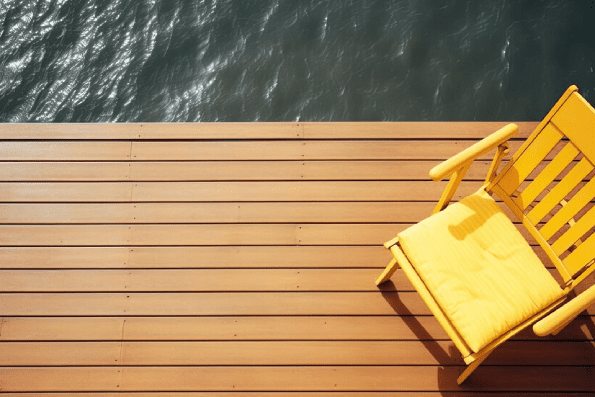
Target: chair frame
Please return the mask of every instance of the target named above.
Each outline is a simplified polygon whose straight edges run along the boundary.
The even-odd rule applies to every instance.
[[[400,266],[425,303],[461,353],[467,367],[456,381],[460,385],[489,355],[497,347],[513,336],[532,325],[535,333],[541,336],[558,333],[585,309],[595,302],[595,286],[591,287],[569,302],[561,307],[569,292],[595,270],[592,260],[579,269],[569,270],[534,224],[506,191],[499,184],[504,176],[514,167],[516,161],[535,140],[565,103],[579,89],[573,85],[568,89],[501,171],[496,172],[509,150],[508,140],[516,134],[518,128],[514,123],[506,126],[430,170],[430,176],[433,180],[438,181],[450,176],[449,181],[433,212],[435,214],[447,207],[465,174],[475,159],[495,149],[495,154],[482,188],[490,194],[496,194],[513,212],[544,250],[562,277],[564,297],[499,337],[476,353],[471,350],[448,319],[414,268],[401,248],[397,237],[384,244],[385,248],[389,249],[393,255],[393,259],[376,281],[377,286],[388,280]],[[534,167],[528,170],[522,170],[527,177]],[[573,227],[575,223],[572,218],[568,223]],[[578,98],[586,103],[577,92]],[[595,111],[591,109],[595,120]]]

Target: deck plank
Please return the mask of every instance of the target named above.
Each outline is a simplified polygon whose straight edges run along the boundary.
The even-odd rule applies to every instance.
[[[0,246],[110,246],[201,245],[205,246],[220,245],[377,245],[379,241],[388,241],[408,225],[402,224],[230,224],[151,224],[147,225],[14,225],[0,226]]]
[[[445,160],[471,144],[476,140],[443,140],[437,139],[428,141],[406,140],[388,140],[370,141],[364,140],[336,142],[332,141],[261,141],[257,142],[233,141],[152,141],[148,142],[134,141],[97,142],[81,141],[6,141],[0,154],[0,161],[102,161],[193,161],[284,160],[397,160],[416,159]],[[517,148],[521,142],[513,141],[513,147]],[[491,159],[488,155],[481,159]]]
[[[376,292],[160,292],[145,292],[63,293],[0,293],[0,315],[5,316],[140,316],[162,316],[166,315],[187,316],[235,316],[256,315],[260,316],[347,315],[431,315],[430,311],[415,292],[399,292],[390,290],[382,293]],[[586,310],[589,315],[595,315],[595,306]]]
[[[3,247],[0,251],[0,269],[76,269],[129,268],[219,268],[224,269],[239,268],[383,268],[391,259],[391,254],[380,245],[366,246],[327,246],[186,246],[164,247],[147,246],[143,247]],[[534,246],[534,250],[540,259],[547,264],[547,257],[543,251]]]
[[[0,139],[36,140],[59,139],[111,140],[150,139],[320,139],[396,139],[467,138],[475,139],[484,137],[506,125],[505,122],[336,122],[274,122],[260,123],[248,122],[246,123],[123,123],[93,124],[89,123],[35,124],[0,124]],[[537,122],[516,122],[519,127],[518,137],[526,138],[538,124]]]
[[[397,315],[391,303],[404,311],[399,314],[430,315],[429,311],[423,302],[414,292],[387,292],[384,296],[377,292],[248,292],[198,293],[194,292],[180,293],[116,293],[107,292],[103,293],[0,293],[0,316],[112,316],[116,315],[153,316],[167,315],[188,316],[284,315]]]
[[[182,317],[169,316],[165,317],[3,317],[0,341],[93,341],[148,340],[159,341],[266,340],[446,340],[446,334],[432,317],[420,317],[416,319],[404,318],[397,316],[302,316],[298,317],[290,316],[271,317],[266,316],[200,317]],[[422,328],[425,332],[425,339],[418,336]],[[418,327],[413,333],[410,320]],[[581,339],[581,334],[577,332],[576,337]]]
[[[379,269],[255,269],[175,270],[171,269],[155,270],[130,270],[0,270],[0,290],[6,292],[55,292],[78,291],[95,292],[110,291],[114,292],[181,291],[205,292],[230,291],[378,291],[373,281],[375,276],[379,273]],[[400,271],[394,278],[395,283],[406,284],[407,280]],[[327,280],[335,280],[332,284]]]
[[[131,160],[252,160],[342,160],[346,159],[381,160],[444,160],[459,152],[470,145],[475,141],[447,140],[436,139],[427,141],[411,140],[389,141],[347,141],[343,142],[325,141],[304,141],[282,142],[277,141],[259,142],[167,142],[160,143],[148,142],[133,142]],[[522,142],[514,141],[510,144],[515,151]],[[490,156],[485,155],[479,158],[485,160],[491,160]]]
[[[432,202],[316,202],[253,203],[235,202],[223,202],[219,203],[165,203],[63,204],[0,204],[0,221],[4,224],[81,224],[160,223],[333,223],[417,222],[428,216],[436,205]]]
[[[454,351],[451,341],[413,341],[239,341],[193,342],[184,341],[66,342],[0,342],[0,366],[63,366],[67,365],[84,366],[177,366],[182,365],[191,366],[287,366],[386,365],[463,365],[463,359]],[[551,343],[517,341],[491,355],[485,365],[505,365],[511,362],[522,366],[555,365],[591,365],[595,350],[590,342],[563,342],[556,350],[556,355],[551,354]]]
[[[429,180],[428,172],[440,161],[420,161],[383,160],[379,161],[251,161],[229,162],[75,162],[12,162],[0,163],[0,177],[3,182],[26,181],[55,182],[72,181],[178,181],[182,182],[207,181],[269,181],[334,180]],[[465,180],[484,180],[489,166],[489,161],[478,161]]]
[[[381,269],[199,269],[158,269],[146,270],[124,269],[122,270],[0,270],[0,290],[4,292],[177,292],[231,292],[284,291],[288,292],[339,291],[349,292],[360,291],[376,292],[378,288],[373,281],[379,274]],[[415,291],[400,269],[390,279],[398,286],[400,292]],[[554,275],[555,269],[548,269]]]
[[[333,181],[247,182],[240,182],[73,182],[69,183],[63,182],[46,183],[36,182],[7,182],[2,184],[2,193],[0,202],[108,202],[220,202],[255,201],[263,202],[336,201],[435,201],[435,197],[439,197],[447,182],[405,181]],[[482,186],[480,182],[462,182],[454,199],[459,199],[473,193]]]
[[[444,367],[426,366],[334,366],[312,367],[188,367],[174,367],[0,367],[0,379],[5,391],[39,391],[43,390],[54,391],[200,391],[393,391],[439,391],[479,390],[484,391],[502,390],[513,391],[530,391],[595,392],[595,385],[592,381],[592,367],[522,367],[508,366],[480,368],[476,373],[474,379],[463,386],[457,386],[455,380],[462,368],[455,366]]]
[[[368,160],[337,160],[239,161],[228,162],[216,161],[192,161],[110,162],[106,161],[100,162],[83,161],[41,162],[22,161],[18,162],[0,162],[1,180],[5,182],[14,181],[40,181],[44,182],[77,181],[168,181],[178,182],[225,181],[254,181],[343,180],[374,180],[407,181],[413,180],[428,181],[430,170],[441,162],[436,160]],[[484,181],[491,161],[477,160],[464,177],[464,181]],[[546,161],[536,169],[544,168],[550,161]]]
[[[0,225],[0,246],[173,246],[177,245],[202,246],[224,245],[229,246],[274,245],[329,245],[338,246],[347,245],[378,245],[378,241],[385,242],[391,240],[400,232],[411,226],[411,223],[399,223],[387,224],[383,223],[317,224],[310,223],[298,224],[260,224],[239,223],[235,224],[151,224],[49,225]],[[522,235],[533,244],[535,242],[527,231],[521,230]]]
[[[432,316],[371,316],[241,316],[235,315],[231,317],[220,316],[186,317],[167,316],[151,317],[109,317],[3,317],[1,324],[0,341],[141,341],[145,340],[158,341],[220,341],[224,340],[245,341],[301,340],[328,341],[368,340],[397,341],[401,340],[440,341],[449,340],[445,332]],[[588,316],[580,316],[576,321],[562,331],[558,336],[538,337],[528,329],[515,336],[514,340],[547,342],[552,341],[595,341],[595,332],[588,327],[594,320]],[[561,346],[543,343],[551,350]]]
[[[214,392],[211,391],[207,392],[101,392],[101,397],[294,397],[296,392],[270,392],[266,391],[250,392]],[[450,397],[469,397],[473,396],[490,397],[517,397],[519,392],[485,392],[484,391],[450,391],[446,393],[438,391],[434,392],[415,392],[415,397],[444,397],[446,394]],[[378,392],[349,391],[347,396],[354,397],[383,397],[410,396],[411,392],[404,391]],[[307,392],[301,391],[299,396],[310,397],[344,397],[347,392]],[[61,392],[57,393],[45,392],[43,397],[77,397],[85,395],[85,393],[69,392]],[[567,396],[569,393],[563,392],[533,392],[529,395],[533,397],[554,397]],[[11,397],[23,397],[30,394],[16,393],[5,393],[4,396]],[[573,393],[572,397],[591,397],[592,393]]]
[[[187,246],[167,247],[41,247],[5,247],[0,250],[0,268],[38,269],[43,268],[220,268],[332,268],[369,267],[380,268],[391,259],[390,253],[381,246],[344,246],[339,250],[334,246],[213,246],[191,247]]]

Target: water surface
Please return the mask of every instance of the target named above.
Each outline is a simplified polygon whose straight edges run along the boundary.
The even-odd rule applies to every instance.
[[[44,0],[34,1],[0,0],[0,122],[262,121],[451,120],[540,120],[570,84],[577,84],[585,98],[595,103],[595,32],[593,28],[593,1],[497,1],[475,2],[451,0],[339,0],[331,1],[309,0],[163,0],[141,1],[119,0]]]

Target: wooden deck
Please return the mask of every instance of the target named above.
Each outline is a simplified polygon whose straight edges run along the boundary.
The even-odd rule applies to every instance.
[[[558,336],[541,339],[526,331],[499,350],[460,388],[455,381],[464,366],[459,354],[400,271],[381,292],[373,283],[391,256],[381,245],[405,227],[428,216],[445,183],[429,182],[428,169],[506,123],[445,123],[313,123],[0,125],[0,390],[14,396],[29,396],[43,391],[46,397],[80,395],[158,397],[353,396],[501,396],[529,392],[542,395],[592,394],[595,390],[595,308],[584,314]],[[488,157],[471,169],[457,196],[470,193],[479,187],[489,164]],[[520,139],[528,135],[537,123],[520,123]]]

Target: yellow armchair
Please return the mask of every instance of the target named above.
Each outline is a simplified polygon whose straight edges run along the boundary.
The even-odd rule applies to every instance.
[[[509,148],[507,141],[517,133],[518,127],[511,123],[430,170],[432,180],[450,179],[431,216],[403,231],[384,245],[393,255],[393,259],[376,281],[378,285],[388,280],[400,267],[459,350],[468,366],[458,379],[461,384],[495,348],[520,331],[532,325],[536,335],[556,334],[581,312],[595,302],[595,285],[560,308],[571,290],[595,270],[595,235],[588,232],[595,227],[595,207],[589,208],[595,197],[595,179],[585,183],[585,179],[595,171],[595,111],[580,95],[576,86],[571,86],[505,166],[499,167]],[[483,185],[477,192],[455,203],[449,203],[473,160],[495,149],[495,155]],[[560,286],[492,196],[496,196],[510,209],[545,252],[564,280]]]

